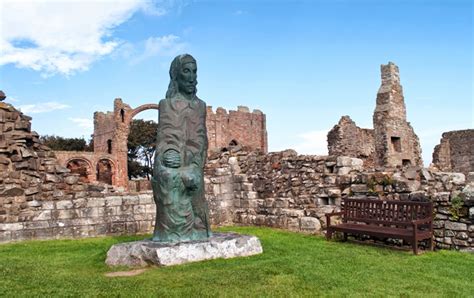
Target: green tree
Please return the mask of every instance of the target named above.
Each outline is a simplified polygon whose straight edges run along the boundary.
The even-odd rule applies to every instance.
[[[59,136],[51,135],[40,136],[40,139],[45,145],[49,147],[53,150],[62,151],[93,151],[93,143],[91,139],[88,144],[84,138],[67,138]]]
[[[148,180],[152,174],[156,142],[156,136],[158,127],[158,123],[151,120],[147,121],[140,119],[133,119],[131,125],[128,140],[128,175],[130,179],[133,177],[147,177]]]

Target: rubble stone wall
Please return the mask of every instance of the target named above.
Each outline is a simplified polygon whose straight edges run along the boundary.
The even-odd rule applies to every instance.
[[[474,129],[467,129],[469,130],[452,131],[443,133],[442,138],[439,145],[436,146],[433,153],[433,165],[443,171],[448,171],[461,172],[466,174],[470,172],[474,172]]]
[[[336,156],[346,156],[363,159],[365,168],[374,167],[375,150],[374,129],[365,129],[358,127],[354,121],[348,116],[342,116],[338,124],[333,127],[329,132],[327,136],[328,150],[329,155]]]
[[[265,154],[240,152],[234,153],[227,153],[214,160],[215,171],[224,172],[232,177],[234,193],[233,206],[227,205],[227,215],[232,214],[234,223],[238,224],[267,226],[315,234],[322,233],[325,227],[325,214],[340,209],[341,199],[348,198],[398,200],[432,200],[435,208],[434,234],[436,246],[440,248],[474,249],[474,173],[467,176],[461,173],[436,172],[417,167],[410,167],[394,172],[375,172],[365,170],[361,159],[346,157],[297,155],[292,149],[282,152]],[[214,201],[223,198],[216,190]]]
[[[411,125],[407,120],[406,115],[406,110],[403,93],[403,89],[400,83],[399,69],[394,63],[390,62],[385,65],[381,65],[381,85],[378,91],[376,101],[376,105],[373,116],[373,125],[374,129],[362,129],[356,126],[354,122],[347,116],[343,116],[339,122],[328,134],[328,150],[330,155],[355,157],[363,159],[365,167],[378,169],[389,168],[393,168],[405,166],[422,166],[421,151],[419,140]]]
[[[400,83],[399,68],[393,63],[390,62],[386,65],[381,65],[381,74],[382,82],[377,94],[376,105],[373,117],[373,121],[375,140],[375,148],[376,154],[375,165],[379,167],[384,167],[391,168],[399,166],[422,166],[421,149],[418,138],[406,117],[406,110],[403,93],[403,89]]]

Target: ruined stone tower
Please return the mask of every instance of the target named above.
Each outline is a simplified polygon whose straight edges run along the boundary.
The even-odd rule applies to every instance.
[[[407,166],[411,165],[418,166],[422,166],[421,152],[419,140],[409,122],[406,121],[406,110],[402,87],[400,83],[399,71],[398,66],[391,62],[386,65],[381,65],[381,74],[382,82],[377,94],[376,107],[374,112],[373,119],[375,142],[375,165],[388,168],[400,166]]]
[[[381,65],[381,72],[382,82],[377,94],[376,107],[373,116],[373,121],[374,129],[366,129],[358,127],[352,119],[348,116],[343,116],[339,122],[329,132],[327,137],[328,143],[328,150],[330,155],[345,156],[360,158],[364,161],[364,166],[369,167],[393,168],[399,166],[422,166],[421,152],[419,140],[409,122],[406,121],[406,109],[404,100],[402,87],[400,84],[399,69],[394,63],[390,62],[386,65]]]

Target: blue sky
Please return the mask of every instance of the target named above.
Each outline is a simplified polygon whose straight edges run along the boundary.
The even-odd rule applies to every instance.
[[[169,80],[168,69],[173,56],[186,52],[192,54],[198,61],[198,95],[214,108],[236,109],[239,104],[262,110],[266,115],[270,151],[292,148],[303,154],[327,154],[326,134],[339,120],[342,115],[349,115],[360,127],[371,128],[376,95],[380,82],[380,65],[392,61],[399,65],[409,120],[420,138],[425,164],[429,164],[434,146],[439,142],[442,132],[474,127],[473,86],[473,1],[368,1],[277,1],[201,1],[171,0],[153,1],[139,0],[105,1],[7,1],[0,2],[0,87],[9,97],[8,101],[33,117],[33,129],[39,133],[88,138],[92,131],[93,112],[112,110],[113,98],[120,97],[133,107],[146,103],[157,102],[164,97]],[[138,118],[157,118],[157,112],[139,113]]]

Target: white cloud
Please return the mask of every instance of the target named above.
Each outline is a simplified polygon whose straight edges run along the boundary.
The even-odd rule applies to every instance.
[[[238,10],[234,12],[234,15],[240,16],[241,15],[247,14],[247,12],[243,10]]]
[[[56,110],[59,110],[69,108],[70,106],[68,105],[56,102],[46,102],[42,103],[25,105],[21,105],[17,107],[22,112],[26,114],[35,114],[49,112]]]
[[[73,0],[52,1],[44,0],[1,0],[0,5],[0,53],[0,66],[11,63],[20,68],[29,68],[40,72],[46,76],[58,73],[68,75],[87,70],[93,62],[112,52],[122,42],[112,37],[113,29],[128,20],[136,11],[140,10],[153,15],[163,15],[168,10],[160,8],[156,5],[157,1],[143,0],[85,0],[81,1]]]
[[[86,129],[92,129],[93,127],[93,120],[88,118],[69,118],[69,120],[77,124],[79,128],[80,127]]]
[[[131,63],[138,63],[144,60],[154,56],[175,56],[183,51],[186,47],[186,43],[180,41],[180,37],[172,34],[159,37],[150,37],[145,41],[144,46],[144,50],[143,54],[134,59]]]
[[[328,155],[327,146],[327,134],[329,130],[317,130],[313,131],[310,131],[296,135],[299,138],[303,140],[299,143],[298,143],[293,147],[299,154],[318,155]]]

